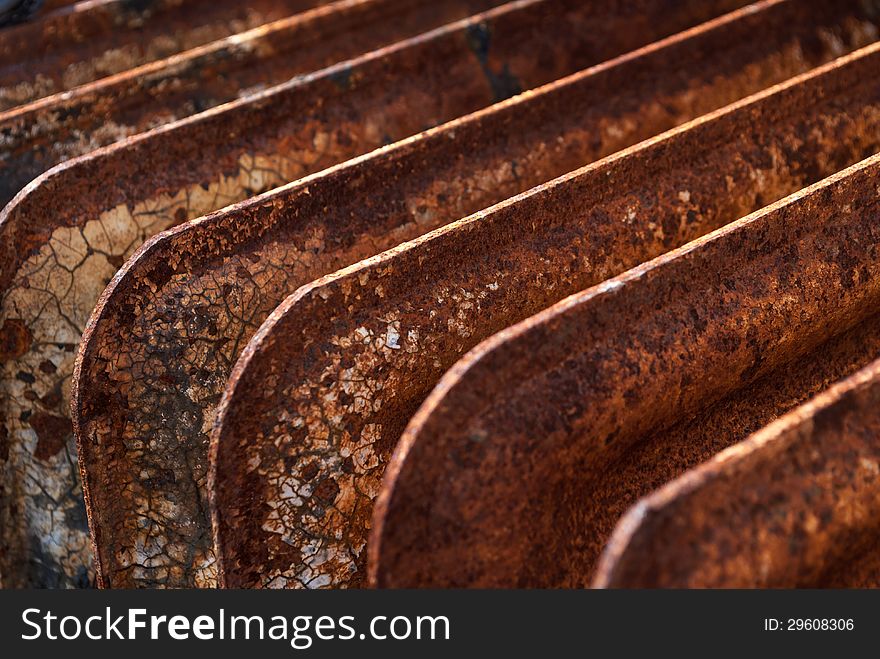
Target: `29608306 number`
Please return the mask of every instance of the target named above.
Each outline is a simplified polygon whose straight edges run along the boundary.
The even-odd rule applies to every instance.
[[[802,631],[810,631],[814,630],[819,631],[850,631],[854,629],[854,622],[852,618],[789,618],[787,621],[787,630]]]

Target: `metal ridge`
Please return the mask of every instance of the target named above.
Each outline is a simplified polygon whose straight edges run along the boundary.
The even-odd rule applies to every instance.
[[[878,534],[878,466],[877,439],[880,435],[880,362],[876,361],[746,439],[639,501],[619,522],[603,554],[593,585],[597,587],[877,587],[876,541]]]
[[[0,110],[4,110],[120,72],[313,7],[329,0],[253,0],[243,3],[233,0],[107,0],[96,2],[75,4],[30,21],[0,30]]]

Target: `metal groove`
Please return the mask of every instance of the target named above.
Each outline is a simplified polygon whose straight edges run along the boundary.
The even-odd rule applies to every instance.
[[[378,491],[384,465],[408,419],[448,367],[481,340],[564,297],[703,234],[844,167],[878,148],[880,86],[870,81],[880,60],[875,46],[781,87],[601,162],[306,286],[277,308],[248,345],[234,371],[215,427],[217,486],[209,491],[217,509],[241,525],[240,537],[282,535],[266,578],[293,579],[312,552],[349,559],[360,554],[368,528],[371,500]],[[246,565],[247,556],[222,557],[234,559]],[[247,468],[247,479],[233,477]]]
[[[598,566],[595,587],[878,587],[877,545],[880,492],[878,442],[880,435],[880,362],[873,363],[699,468],[689,471],[634,506],[619,523]]]
[[[831,57],[837,49],[805,48],[821,35],[836,34],[836,43],[856,43],[872,30],[856,4],[831,10],[826,3],[769,2],[552,85],[471,118],[460,120],[346,167],[248,201],[155,240],[127,264],[98,305],[86,333],[74,381],[74,422],[82,427],[142,427],[141,433],[175,438],[143,452],[153,469],[178,470],[176,481],[147,484],[154,499],[183,500],[175,483],[187,480],[175,465],[202,464],[207,431],[228,374],[242,346],[275,305],[301,284],[538,183]],[[104,515],[125,519],[137,517],[129,501],[115,497],[98,504]],[[244,544],[231,553],[262,557],[261,535],[242,532],[228,541]],[[163,420],[160,409],[187,410],[203,422],[182,424],[175,414]],[[252,585],[262,580],[228,572],[226,583]],[[361,577],[342,568],[340,584]],[[254,561],[242,568],[252,575],[262,572]],[[114,444],[124,440],[112,430],[104,441]],[[590,107],[587,113],[570,113],[571,107]],[[78,419],[82,409],[91,410],[88,419]],[[127,382],[143,383],[133,392]],[[763,49],[754,48],[756,34]]]
[[[32,179],[57,164],[151,128],[180,119],[321,68],[500,4],[500,0],[443,0],[427,3],[416,0],[346,0],[330,4],[125,72],[0,114],[0,205],[4,205]]]
[[[517,2],[309,76],[243,102],[231,104],[59,166],[10,204],[10,216],[43,218],[26,223],[35,242],[23,252],[32,254],[50,238],[41,232],[49,208],[62,208],[48,216],[60,231],[70,222],[74,238],[83,224],[93,220],[126,228],[135,220],[134,242],[121,245],[119,257],[127,255],[146,235],[311,172],[486,105],[500,97],[545,82],[632,47],[651,34],[670,33],[737,3],[673,3],[650,1],[620,3],[626,13],[616,15],[609,6],[570,1],[562,2]],[[111,505],[90,508],[97,545],[110,548],[101,558],[105,583],[139,585],[212,584],[214,577],[210,535],[197,521],[204,514],[198,493],[207,464],[177,464],[187,502],[178,514],[177,503],[156,518],[151,512],[137,519],[115,517],[120,485],[133,477],[132,496],[142,487],[154,488],[177,477],[175,470],[129,470],[128,460],[139,452],[138,443],[129,458],[125,445],[110,442],[125,427],[108,425],[83,428],[79,434],[90,475],[91,496],[110,499]],[[77,270],[77,286],[97,297],[114,263],[107,263],[96,276]],[[150,535],[170,517],[177,535],[164,547]],[[180,427],[205,422],[200,409],[174,410]],[[125,409],[124,401],[105,401],[79,411],[85,421],[112,402],[110,409]],[[114,176],[114,187],[85,188],[84,182]],[[632,23],[631,11],[649,28],[633,32],[615,27]],[[171,442],[171,435],[152,435],[155,443]],[[155,552],[147,561],[137,552]],[[145,542],[122,541],[142,535]],[[158,408],[164,392],[156,391]]]
[[[871,314],[880,294],[876,260],[880,238],[876,222],[880,208],[876,178],[879,159],[875,156],[719,231],[570,298],[485,342],[456,365],[413,419],[397,451],[377,511],[370,575],[381,586],[453,584],[468,578],[471,584],[588,585],[600,547],[616,521],[608,511],[645,493],[652,485],[624,475],[657,458],[644,477],[667,478],[741,436],[687,433],[678,444],[664,445],[666,428],[693,417],[723,397],[799,360],[821,354],[821,345],[852,328]],[[551,567],[533,560],[538,545],[555,557]],[[434,493],[429,508],[412,496],[427,491]],[[520,470],[515,489],[505,480],[511,468]],[[457,553],[456,567],[450,565],[450,549]],[[442,535],[435,526],[441,519],[446,525]]]
[[[251,0],[246,3],[235,0],[108,0],[102,2],[84,3],[48,13],[45,17],[0,30],[0,112],[108,76],[314,7],[330,0]]]

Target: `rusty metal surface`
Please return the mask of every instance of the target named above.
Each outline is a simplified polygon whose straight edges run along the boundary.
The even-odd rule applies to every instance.
[[[143,131],[191,115],[309,72],[501,4],[499,0],[442,0],[426,3],[419,0],[343,0],[266,25],[84,86],[72,92],[59,94],[0,114],[0,207],[6,203],[34,178],[56,164]]]
[[[225,381],[241,347],[268,313],[287,294],[316,277],[503,198],[826,59],[875,33],[856,3],[831,9],[827,3],[769,2],[662,43],[395,147],[339,170],[263,196],[168,234],[130,260],[103,298],[87,330],[75,379],[74,417],[82,405],[91,408],[91,425],[148,428],[146,434],[166,434],[175,439],[146,449],[144,457],[176,477],[147,484],[160,497],[182,500],[177,483],[190,481],[184,470],[204,460],[203,444]],[[262,556],[264,536],[241,533],[228,540],[230,555]],[[239,586],[262,583],[254,562],[243,573],[227,573],[227,580]],[[132,519],[131,502],[114,498],[99,506],[123,519]],[[180,410],[201,422],[182,424],[177,414],[161,418],[160,410]],[[824,47],[805,48],[822,36],[835,35]],[[343,583],[361,578],[343,566]],[[589,113],[572,114],[570,107],[591,107]],[[754,48],[755,35],[761,35],[762,50]],[[119,337],[139,337],[135,342],[120,342]],[[605,134],[600,142],[594,138],[598,127]],[[657,85],[666,73],[670,83]],[[239,488],[223,484],[233,494]]]
[[[880,362],[875,362],[699,467],[686,473],[636,504],[618,524],[598,565],[594,586],[603,587],[878,587],[877,555],[880,458],[877,441],[880,436]],[[876,337],[877,318],[872,318]]]
[[[216,486],[210,489],[219,516],[234,518],[238,537],[279,535],[283,541],[270,544],[278,556],[255,555],[255,570],[283,582],[311,565],[352,563],[364,542],[372,496],[377,492],[384,464],[407,420],[443,373],[464,352],[484,338],[563,297],[713,229],[863,157],[878,148],[879,87],[871,74],[880,61],[874,47],[781,89],[603,162],[306,286],[277,309],[248,346],[235,369],[219,413],[215,436]],[[236,555],[246,574],[248,557]],[[500,479],[516,489],[519,481]]]
[[[636,141],[639,131],[659,130],[759,84],[807,63],[778,56],[780,52],[799,53],[812,36],[828,30],[816,16],[799,15],[804,32],[798,34],[798,11],[808,12],[803,5],[768,5],[768,16],[755,15],[727,33],[720,27],[689,35],[689,41],[635,57],[552,91],[541,91],[477,121],[455,122],[443,130],[449,139],[416,142],[386,154],[390,167],[378,156],[347,171],[309,181],[175,233],[132,266],[127,276],[143,282],[162,263],[173,262],[180,280],[155,290],[138,286],[127,304],[189,318],[199,309],[212,309],[212,320],[236,340],[236,351],[284,291],[361,257],[526,188],[553,174],[555,165],[565,169]],[[229,587],[327,585],[357,585],[362,577],[362,531],[337,543],[329,536],[341,528],[348,535],[353,506],[361,506],[353,526],[363,528],[370,506],[345,493],[346,474],[321,474],[331,495],[301,496],[294,506],[279,502],[277,490],[267,482],[296,483],[299,465],[293,460],[284,462],[293,474],[267,471],[280,462],[269,456],[257,479],[252,459],[262,443],[285,443],[298,436],[287,423],[277,426],[278,417],[297,423],[297,413],[325,395],[349,414],[329,431],[356,445],[359,429],[349,418],[368,415],[369,396],[345,381],[350,369],[340,367],[336,376],[323,359],[312,365],[323,370],[321,386],[291,394],[300,373],[286,376],[287,364],[301,360],[300,343],[287,346],[281,329],[254,364],[224,420],[231,428],[226,439],[215,438],[214,519],[223,583]],[[206,365],[185,346],[188,337],[169,333],[161,341],[167,353],[184,354],[193,372]],[[320,569],[301,544],[318,537],[318,525],[322,536]],[[210,373],[221,380],[229,367],[210,354]],[[106,343],[129,330],[116,320],[104,333]],[[399,382],[372,394],[386,407]],[[656,124],[646,119],[656,107],[679,108],[675,117],[654,113]],[[359,360],[340,351],[339,364],[347,364],[357,373]],[[748,64],[736,56],[737,48],[751,48],[754,59]],[[220,230],[225,238],[204,249],[205,237]],[[597,130],[616,139],[599,146],[592,139]],[[535,157],[548,144],[565,144],[569,153],[549,150]],[[571,107],[590,107],[594,112],[571,118]],[[221,300],[223,287],[248,294]],[[393,327],[387,336],[404,345],[407,338]],[[503,149],[492,136],[495,126],[503,126]],[[422,387],[417,377],[402,376],[407,387]],[[239,240],[225,237],[262,224]],[[729,61],[740,61],[742,71],[724,69]],[[314,350],[324,350],[323,338],[317,331]],[[196,299],[181,295],[180,289],[200,291]],[[285,274],[281,277],[265,276],[270,266]],[[362,378],[382,388],[382,376]],[[699,109],[688,105],[694,97],[707,105]],[[315,475],[302,489],[312,488],[321,480]],[[123,308],[124,294],[109,307]],[[759,54],[753,43],[764,43],[767,50]],[[376,226],[377,209],[381,209],[382,225]],[[247,446],[222,446],[239,440]],[[535,112],[541,103],[552,111]],[[406,414],[392,407],[404,423]],[[396,315],[376,312],[379,319]],[[324,429],[313,419],[318,434]],[[773,26],[787,26],[774,34]]]
[[[328,2],[330,0],[250,0],[245,3],[238,0],[108,0],[74,5],[51,12],[44,16],[0,31],[0,110],[4,110],[117,73],[145,63],[157,60]]]
[[[247,495],[238,505],[241,520],[252,514],[267,533],[280,518],[287,542],[316,537],[321,526],[298,509],[294,494],[327,483],[308,504],[352,511],[369,507],[369,494],[377,488],[382,465],[410,413],[454,358],[486,335],[568,293],[740,215],[802,185],[810,176],[833,170],[876,146],[876,89],[840,96],[807,84],[807,97],[832,98],[825,107],[810,104],[797,91],[736,114],[737,120],[717,121],[605,168],[505,205],[501,208],[308,287],[279,309],[246,353],[236,389],[241,388],[242,414],[221,415],[222,423],[233,425],[217,444],[229,451],[220,497],[232,496],[228,476],[243,465],[251,465]],[[833,88],[847,78],[853,85],[868,69],[849,79],[838,70],[821,78]],[[344,538],[356,538],[366,525],[361,517],[360,528],[340,524]],[[608,194],[605,180],[618,182]],[[780,123],[779,114],[793,123]],[[634,189],[632,181],[646,182]]]
[[[55,169],[9,208],[37,208],[45,219],[46,200],[67,210],[55,214],[54,223],[74,225],[104,215],[94,226],[135,223],[133,240],[120,251],[129,252],[145,235],[400,138],[633,47],[648,35],[666,34],[739,3],[671,3],[656,1],[623,4],[618,14],[607,3],[553,2],[518,2],[316,74],[248,100],[218,109]],[[81,456],[85,457],[89,491],[87,498],[106,585],[210,585],[215,577],[210,535],[199,521],[203,517],[204,441],[193,429],[206,431],[210,421],[195,404],[181,410],[164,405],[176,372],[165,358],[147,375],[155,388],[115,381],[116,354],[97,355],[104,368],[94,376],[99,386],[77,403]],[[96,170],[114,174],[116,186],[85,191],[89,210],[82,213],[84,180],[100,177]],[[113,264],[108,261],[101,276],[77,274],[77,287],[99,291]],[[150,398],[153,414],[127,410],[126,397],[133,393]],[[192,461],[167,463],[161,456],[164,449],[186,453]],[[177,437],[198,436],[194,445],[180,445]],[[196,324],[191,331],[210,333],[211,327]],[[173,503],[162,498],[167,488],[174,489]],[[100,387],[117,392],[112,398],[100,395]],[[145,422],[131,424],[128,414],[134,414]],[[74,186],[80,192],[74,199],[67,192]],[[144,350],[149,350],[151,338],[145,335]],[[45,234],[36,244],[47,244]]]
[[[824,390],[841,378],[851,374],[880,354],[880,323],[875,315],[845,332],[829,338],[791,361],[772,364],[768,373],[753,380],[747,378],[720,399],[703,404],[697,413],[675,421],[671,427],[655,428],[640,442],[630,447],[625,456],[606,471],[616,482],[603,478],[593,495],[602,503],[590,511],[590,525],[593,530],[591,552],[598,555],[611,530],[636,497],[644,495],[677,477],[685,470],[713,457],[718,451],[736,443],[806,400]]]
[[[810,365],[795,362],[821,356],[830,340],[837,354],[825,356],[826,375],[877,355],[877,324],[865,333],[870,341],[835,339],[874,313],[880,296],[878,265],[880,198],[877,180],[880,157],[876,156],[699,240],[573,296],[486,341],[454,366],[414,417],[395,453],[376,511],[370,568],[373,581],[382,586],[420,585],[587,586],[603,541],[610,530],[607,507],[616,508],[650,490],[637,465],[646,466],[646,480],[681,470],[748,433],[748,419],[729,418],[722,409],[715,418],[728,425],[727,433],[686,433],[666,446],[666,428],[700,415],[709,406],[734,392],[765,378],[778,407],[794,406],[816,383],[780,379],[781,392],[772,392],[770,380],[787,367],[809,373]],[[553,555],[553,563],[536,560],[539,555]],[[810,505],[821,512],[818,499]]]

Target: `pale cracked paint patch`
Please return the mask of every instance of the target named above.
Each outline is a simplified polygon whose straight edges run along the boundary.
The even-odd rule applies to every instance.
[[[411,375],[437,370],[444,331],[468,337],[467,327],[482,313],[482,305],[499,287],[503,272],[488,285],[469,290],[459,288],[442,290],[436,302],[455,323],[447,329],[434,312],[417,320],[403,321],[411,316],[387,308],[370,323],[355,327],[329,340],[334,349],[327,352],[317,370],[304,375],[305,380],[279,387],[275,397],[289,402],[279,409],[278,423],[268,434],[273,446],[250,441],[245,447],[248,472],[266,482],[268,512],[263,519],[262,530],[279,538],[281,543],[268,542],[269,556],[260,586],[278,588],[347,587],[361,580],[362,558],[368,536],[372,504],[379,491],[388,455],[376,447],[399,429],[386,429],[381,416],[412,394],[404,393]],[[349,299],[357,299],[359,287],[370,288],[369,276],[360,281],[343,283]]]
[[[4,586],[83,586],[93,582],[94,573],[69,414],[69,387],[77,346],[83,329],[101,292],[123,262],[149,237],[185,219],[199,216],[279,183],[300,167],[283,158],[242,156],[238,173],[205,186],[199,185],[139,203],[131,210],[122,205],[79,227],[58,227],[44,246],[21,265],[0,304],[0,341],[3,345],[0,375],[2,387],[0,439],[0,465],[3,487],[0,499],[0,583]],[[147,528],[128,558],[132,565],[152,564],[155,545]],[[214,583],[213,555],[207,555],[202,562],[204,584]]]
[[[381,459],[373,449],[382,429],[380,424],[367,424],[359,434],[354,436],[342,427],[346,411],[368,418],[382,408],[382,389],[387,384],[369,376],[386,353],[397,352],[401,346],[392,348],[387,345],[388,332],[395,336],[399,323],[391,320],[380,335],[364,327],[357,328],[350,336],[337,338],[337,343],[341,348],[356,342],[368,348],[356,357],[351,367],[342,366],[339,354],[324,370],[321,379],[325,384],[318,398],[309,383],[298,388],[294,398],[301,403],[297,415],[290,421],[293,428],[307,428],[311,449],[291,464],[282,457],[273,463],[260,465],[256,471],[267,480],[269,490],[274,493],[267,501],[270,510],[262,526],[264,531],[279,535],[285,544],[302,554],[302,559],[286,569],[271,569],[262,577],[266,586],[315,588],[343,584],[357,571],[357,560],[365,546],[365,538],[352,541],[347,532],[348,522],[355,510],[369,505],[378,493],[382,475]],[[270,562],[277,554],[270,544]],[[339,402],[343,395],[351,404],[343,405]],[[289,435],[278,435],[279,445]],[[307,480],[302,474],[318,473]]]
[[[222,390],[240,350],[275,305],[267,304],[264,290],[284,290],[313,268],[324,237],[318,234],[305,237],[302,251],[280,244],[266,249],[258,260],[249,260],[246,255],[230,255],[221,268],[202,275],[176,275],[148,301],[131,330],[132,341],[119,356],[105,341],[98,360],[116,365],[108,371],[111,381],[130,403],[126,426],[133,429],[112,441],[124,441],[130,462],[143,467],[125,485],[135,502],[137,527],[133,535],[116,536],[115,570],[129,571],[132,579],[144,583],[209,587],[217,585],[212,542],[204,512],[207,508],[207,443]],[[175,483],[194,482],[194,490],[153,485],[164,474],[175,473]],[[181,415],[169,414],[168,409],[181,410]],[[293,485],[287,485],[288,496],[293,496]],[[173,391],[169,391],[168,378],[174,380]],[[170,364],[169,354],[176,355]]]

